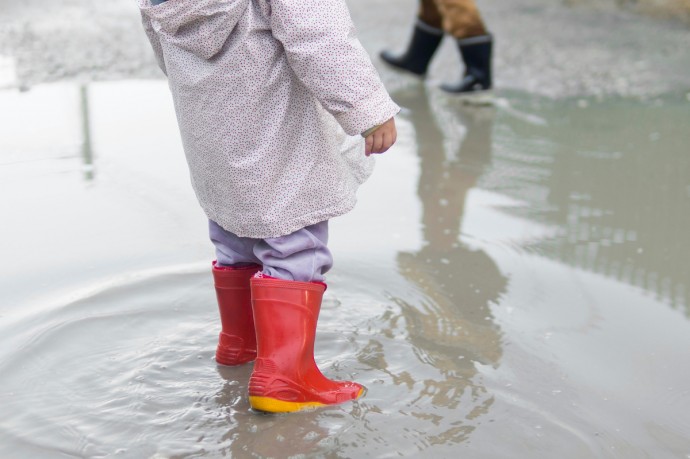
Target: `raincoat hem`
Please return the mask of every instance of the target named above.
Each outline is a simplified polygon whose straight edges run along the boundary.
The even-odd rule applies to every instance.
[[[301,229],[345,214],[351,211],[355,206],[357,201],[356,197],[348,197],[325,209],[321,209],[312,213],[292,219],[290,223],[281,223],[279,231],[274,222],[265,224],[247,225],[237,225],[232,221],[225,218],[221,215],[217,215],[205,209],[204,210],[208,218],[216,223],[224,229],[240,237],[259,239],[273,238],[287,235]]]

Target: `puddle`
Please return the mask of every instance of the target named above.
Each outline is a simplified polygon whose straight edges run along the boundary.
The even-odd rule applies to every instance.
[[[495,107],[469,107],[424,86],[404,85],[392,95],[405,109],[398,122],[399,145],[379,159],[373,178],[361,189],[357,210],[332,222],[332,249],[336,258],[319,323],[316,359],[328,377],[354,379],[368,387],[367,396],[357,403],[286,416],[265,416],[250,411],[245,392],[251,367],[219,368],[213,359],[218,328],[209,264],[214,252],[205,237],[206,221],[194,201],[165,82],[128,81],[85,85],[61,84],[0,92],[0,211],[3,215],[0,324],[3,345],[0,351],[0,457],[15,457],[456,457],[459,453],[478,458],[683,457],[690,455],[689,392],[690,307],[688,301],[690,242],[690,157],[686,154],[690,104],[683,93],[652,99],[547,99],[504,91]]]

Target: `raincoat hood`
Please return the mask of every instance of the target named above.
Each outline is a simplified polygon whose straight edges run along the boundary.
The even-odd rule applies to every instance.
[[[153,29],[171,43],[178,47],[188,51],[205,59],[210,59],[220,51],[250,3],[250,0],[170,0],[158,5],[152,5],[150,0],[138,0],[141,13],[150,19]]]

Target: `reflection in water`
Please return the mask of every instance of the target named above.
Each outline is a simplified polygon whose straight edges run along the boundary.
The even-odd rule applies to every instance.
[[[465,454],[474,457],[679,457],[689,451],[687,369],[690,322],[632,287],[568,267],[572,265],[634,283],[645,280],[647,290],[674,292],[675,304],[686,304],[690,239],[690,163],[686,140],[690,105],[606,101],[581,109],[569,101],[552,102],[517,94],[509,103],[530,117],[499,109],[494,123],[492,108],[462,108],[434,93],[428,98],[422,89],[396,95],[414,126],[421,171],[403,149],[399,174],[377,174],[380,187],[363,188],[362,202],[383,201],[378,193],[385,188],[387,200],[411,194],[416,181],[423,212],[407,198],[401,201],[402,223],[421,221],[423,245],[414,237],[401,240],[363,238],[345,262],[320,318],[320,350],[331,364],[322,369],[338,379],[362,380],[371,392],[358,403],[288,416],[263,416],[250,411],[245,388],[252,367],[221,368],[213,360],[217,336],[217,312],[206,260],[207,241],[198,236],[196,201],[177,190],[188,171],[173,135],[174,117],[154,126],[168,97],[164,83],[93,84],[80,98],[91,126],[77,124],[72,116],[59,117],[63,106],[77,108],[80,96],[73,86],[39,88],[23,94],[5,93],[0,100],[7,133],[2,140],[5,237],[4,302],[0,312],[0,457],[117,457],[158,459],[192,457],[454,457]],[[74,146],[93,138],[101,173],[98,186],[74,186],[75,169],[82,160]],[[28,242],[44,239],[46,217],[51,217],[52,257],[26,257]],[[381,221],[395,226],[396,210],[380,205]],[[559,331],[594,316],[595,326]],[[105,228],[118,234],[104,247]],[[187,268],[172,263],[204,258]],[[30,134],[43,125],[41,137]]]
[[[82,155],[84,166],[84,176],[85,180],[90,181],[94,179],[93,156],[89,110],[89,98],[88,85],[84,84],[80,86],[80,102],[82,125]]]
[[[433,417],[434,410],[458,410],[452,413],[438,414],[445,418],[444,427],[438,431],[427,434],[426,440],[433,444],[445,444],[465,441],[476,426],[478,417],[488,412],[494,400],[479,381],[477,365],[497,366],[502,355],[500,329],[493,321],[490,303],[495,302],[506,286],[506,279],[499,271],[495,263],[483,250],[470,248],[460,241],[460,231],[467,194],[490,161],[494,107],[449,106],[437,114],[431,109],[429,97],[421,86],[416,91],[393,95],[397,102],[410,109],[410,118],[415,128],[421,171],[418,192],[422,205],[423,247],[415,253],[401,252],[397,258],[400,273],[421,291],[421,301],[415,305],[405,298],[396,298],[406,325],[408,335],[419,360],[434,370],[425,373],[422,389],[412,405],[431,403],[433,410],[426,408],[418,413],[420,417]],[[445,137],[435,115],[450,117],[439,121],[452,125],[460,122],[465,134],[458,149],[444,144]]]
[[[295,457],[305,452],[333,449],[332,439],[339,430],[352,424],[339,408],[332,408],[286,416],[261,415],[251,411],[246,396],[251,366],[219,367],[214,360],[217,321],[212,290],[205,262],[202,269],[176,266],[150,275],[139,274],[124,278],[122,283],[107,283],[107,288],[90,290],[83,296],[70,295],[70,301],[37,316],[30,314],[10,326],[0,322],[0,332],[4,338],[0,353],[0,404],[3,416],[0,420],[0,457],[111,457],[173,459],[193,457]]]
[[[246,398],[248,381],[252,366],[228,367],[218,366],[218,372],[225,381],[223,388],[214,396],[219,410],[227,411],[229,422],[224,435],[217,439],[218,449],[213,455],[233,457],[264,457],[268,458],[289,457],[302,454],[306,451],[318,451],[323,448],[331,433],[326,426],[320,424],[319,420],[325,416],[322,411],[307,411],[300,413],[293,419],[287,416],[280,416],[251,412]],[[219,427],[217,421],[210,421],[208,427],[215,430]],[[197,457],[194,453],[169,458]]]
[[[559,230],[555,237],[532,244],[526,249],[574,266],[604,275],[651,292],[659,299],[690,314],[687,292],[690,281],[690,159],[686,134],[690,118],[687,102],[679,98],[670,97],[645,104],[624,101],[574,105],[542,101],[537,109],[551,124],[546,128],[515,122],[502,138],[506,145],[493,156],[497,166],[481,186],[525,200],[528,205],[507,211],[558,226]]]

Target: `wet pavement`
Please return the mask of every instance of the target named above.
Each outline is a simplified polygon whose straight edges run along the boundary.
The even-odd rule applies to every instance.
[[[688,89],[690,69],[688,25],[678,20],[664,20],[639,15],[616,7],[621,0],[512,0],[479,0],[479,5],[486,22],[496,38],[495,67],[497,87],[553,97],[585,95],[647,97]],[[0,87],[30,87],[43,82],[65,81],[104,81],[127,78],[161,78],[141,28],[135,0],[114,0],[96,3],[88,0],[22,0],[0,0]],[[402,51],[410,35],[416,9],[416,0],[349,0],[352,16],[364,45],[375,57],[384,47]],[[430,80],[434,83],[457,78],[461,70],[452,40],[445,40],[430,68]],[[660,4],[685,0],[653,0]]]
[[[514,80],[509,72],[510,49],[532,49],[525,40],[505,48],[496,101],[492,106],[468,105],[435,89],[435,82],[452,77],[452,49],[444,47],[427,86],[381,67],[382,76],[403,110],[398,120],[399,143],[379,160],[373,177],[362,187],[355,211],[332,222],[331,246],[336,258],[319,323],[316,359],[327,376],[353,379],[368,386],[367,396],[356,403],[283,417],[251,412],[245,394],[251,366],[223,368],[213,362],[218,325],[209,265],[214,252],[206,237],[206,223],[191,190],[167,87],[163,80],[77,81],[81,76],[20,91],[13,82],[0,92],[0,211],[3,216],[0,321],[0,458],[107,457],[156,458],[209,457],[363,457],[690,458],[690,318],[690,160],[687,128],[690,124],[690,86],[681,72],[648,83],[646,73],[623,91],[616,89],[618,67],[594,86],[554,83],[541,92],[528,85],[547,76],[516,66]],[[357,1],[352,9],[365,45],[372,53],[406,35],[408,11],[389,12],[400,20],[384,37]],[[558,18],[567,11],[535,1],[523,4],[523,18]],[[675,23],[666,24],[653,43],[690,34]],[[651,31],[660,22],[635,16],[628,28]],[[665,57],[670,66],[678,65],[683,52],[670,48]],[[486,15],[499,25],[497,2],[486,2]],[[5,80],[22,80],[7,59]],[[593,13],[582,7],[567,20]],[[534,46],[555,50],[558,42]],[[600,52],[615,54],[615,43]],[[380,13],[384,1],[371,6]]]

